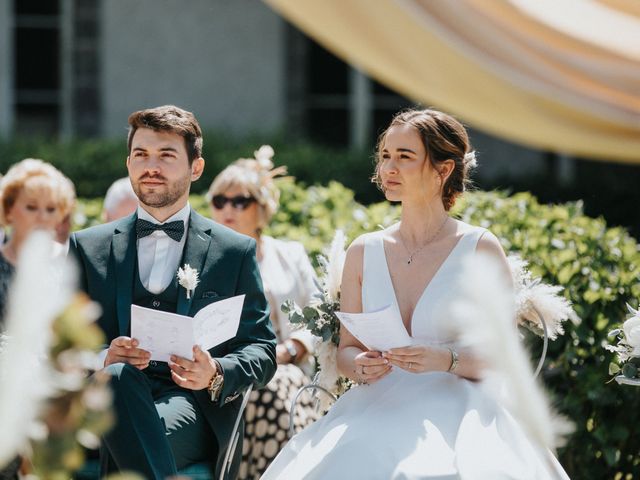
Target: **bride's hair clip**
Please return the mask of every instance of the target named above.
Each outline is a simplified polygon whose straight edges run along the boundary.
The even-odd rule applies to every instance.
[[[477,165],[477,160],[476,156],[475,151],[469,151],[464,155],[463,159],[464,163],[467,168],[475,168]]]

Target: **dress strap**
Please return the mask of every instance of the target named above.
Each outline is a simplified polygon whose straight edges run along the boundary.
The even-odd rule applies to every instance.
[[[363,312],[374,311],[393,303],[394,299],[393,294],[393,287],[390,281],[384,249],[383,236],[383,231],[365,234],[364,239],[363,271],[362,276],[362,289],[361,291]]]
[[[464,256],[475,253],[478,243],[480,239],[487,231],[487,229],[480,227],[473,226],[470,230],[464,233],[462,238],[459,240],[460,244],[455,250],[455,254],[459,256]]]

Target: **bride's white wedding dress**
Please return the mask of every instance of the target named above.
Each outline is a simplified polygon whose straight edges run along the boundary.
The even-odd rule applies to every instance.
[[[413,374],[396,367],[390,374],[374,384],[357,386],[351,389],[336,402],[325,416],[295,436],[277,457],[262,478],[287,480],[306,479],[336,480],[341,479],[454,479],[475,480],[530,479],[569,479],[551,453],[532,444],[516,421],[475,383],[449,373],[438,372]],[[446,332],[448,305],[456,299],[458,278],[462,270],[462,259],[468,254],[473,254],[484,229],[472,227],[458,242],[423,292],[415,308],[411,321],[412,336],[426,343],[441,343],[449,341]],[[386,261],[382,233],[376,232],[365,236],[362,295],[363,311],[373,311],[397,302]]]

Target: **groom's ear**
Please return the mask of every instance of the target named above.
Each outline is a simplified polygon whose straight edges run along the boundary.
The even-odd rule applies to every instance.
[[[201,157],[199,157],[193,161],[191,165],[191,180],[194,181],[198,180],[201,176],[203,172],[205,164],[205,160]]]

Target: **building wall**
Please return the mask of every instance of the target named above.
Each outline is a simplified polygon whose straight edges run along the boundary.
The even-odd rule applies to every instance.
[[[481,132],[475,129],[469,129],[471,143],[477,154],[478,168],[471,176],[483,181],[491,181],[495,179],[522,179],[541,174],[545,167],[544,152],[529,149],[524,146],[508,142]]]
[[[0,138],[7,138],[11,133],[12,128],[13,106],[12,91],[13,73],[12,38],[11,34],[12,30],[12,0],[0,0]]]
[[[121,136],[126,128],[128,114],[137,109],[172,103],[194,112],[204,129],[210,128],[240,134],[273,131],[283,126],[285,113],[285,73],[284,22],[263,3],[255,0],[135,0],[110,0],[102,2],[100,15],[101,61],[101,133],[105,136]]]

